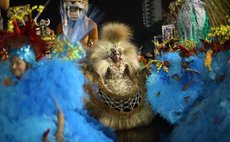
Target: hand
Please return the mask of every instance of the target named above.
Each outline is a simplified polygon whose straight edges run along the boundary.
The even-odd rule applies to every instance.
[[[62,132],[57,132],[55,136],[55,137],[57,141],[58,142],[63,142],[63,137]]]

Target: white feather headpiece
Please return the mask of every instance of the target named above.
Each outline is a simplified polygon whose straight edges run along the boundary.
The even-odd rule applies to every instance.
[[[104,77],[107,70],[110,65],[111,61],[112,50],[120,50],[121,52],[121,57],[122,59],[128,66],[131,74],[133,74],[138,70],[140,69],[139,62],[138,63],[137,47],[133,44],[132,44],[130,40],[132,37],[132,33],[129,26],[126,25],[121,23],[108,23],[102,27],[101,34],[101,39],[99,42],[98,47],[95,48],[92,52],[90,58],[93,62],[92,64],[97,73],[102,77]]]

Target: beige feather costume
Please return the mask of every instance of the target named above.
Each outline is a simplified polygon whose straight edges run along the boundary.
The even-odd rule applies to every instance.
[[[138,73],[140,70],[138,59],[137,50],[136,46],[131,43],[130,40],[132,34],[130,28],[126,25],[119,23],[107,23],[102,29],[101,35],[101,39],[97,47],[91,51],[90,58],[91,63],[97,75],[96,84],[93,91],[91,89],[91,100],[87,103],[87,107],[91,114],[98,119],[105,125],[113,128],[117,130],[124,129],[128,129],[148,124],[152,120],[153,116],[152,111],[148,104],[145,101],[145,91],[144,87],[140,87],[140,85],[138,82]],[[112,57],[114,52],[119,52],[119,55],[121,55],[120,65],[115,67]]]

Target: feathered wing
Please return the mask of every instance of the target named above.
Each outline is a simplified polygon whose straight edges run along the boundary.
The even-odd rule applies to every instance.
[[[100,41],[99,45],[96,49],[95,47],[91,53],[90,58],[91,64],[96,72],[100,77],[104,77],[108,68],[110,63],[109,62],[108,57],[109,57],[111,53],[110,48],[111,50],[110,46],[111,48],[111,43],[104,41]]]

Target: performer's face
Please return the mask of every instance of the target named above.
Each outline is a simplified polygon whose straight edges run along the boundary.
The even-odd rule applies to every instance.
[[[121,53],[118,51],[114,51],[112,55],[112,60],[115,62],[119,62],[121,59]]]
[[[19,58],[20,57],[14,56],[11,62],[11,64],[10,69],[14,76],[18,78],[20,78],[24,73],[27,69],[27,63]]]
[[[82,16],[83,14],[84,8],[84,4],[83,6],[82,0],[68,0],[70,1],[66,1],[65,3],[67,10],[67,16],[72,20],[76,20]]]

